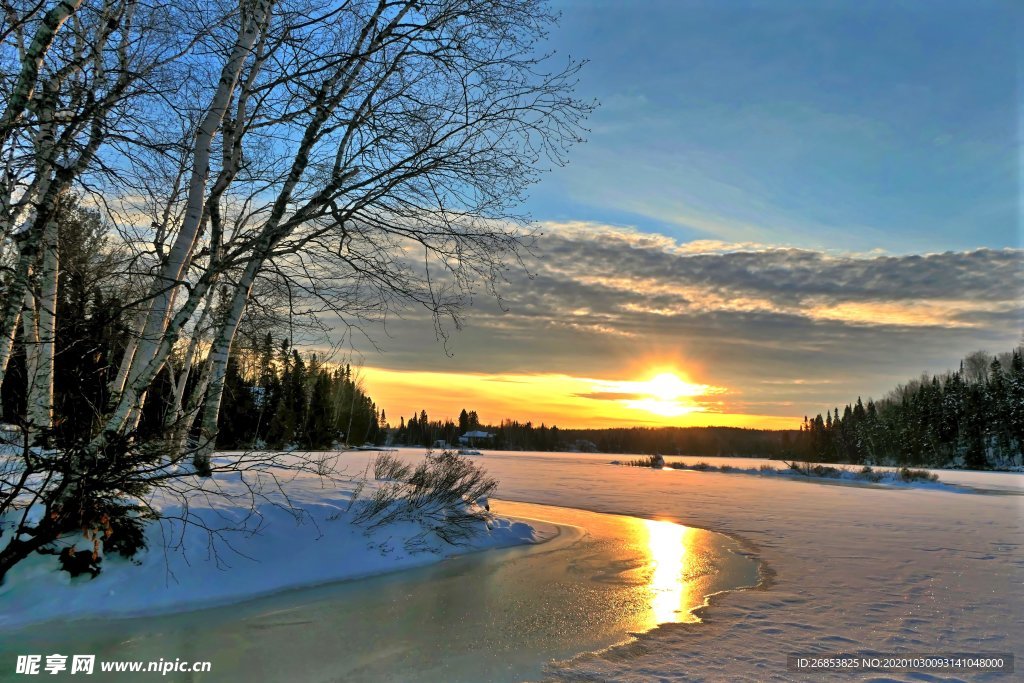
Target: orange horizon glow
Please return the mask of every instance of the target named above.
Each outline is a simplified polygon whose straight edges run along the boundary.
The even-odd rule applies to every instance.
[[[796,429],[802,418],[795,416],[758,415],[730,412],[727,397],[729,389],[689,381],[685,373],[673,369],[659,368],[644,374],[642,380],[615,380],[580,377],[554,373],[518,374],[459,373],[397,370],[366,366],[359,371],[367,392],[385,413],[392,427],[425,409],[430,420],[456,419],[462,409],[478,411],[482,423],[496,425],[505,419],[570,428],[606,428],[631,426],[676,427],[721,426],[772,429]]]

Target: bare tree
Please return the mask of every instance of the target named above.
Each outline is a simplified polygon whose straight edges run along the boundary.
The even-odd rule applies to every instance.
[[[5,165],[0,187],[0,240],[4,264],[10,269],[5,285],[5,299],[0,319],[0,383],[4,378],[23,305],[30,319],[25,326],[36,360],[30,387],[33,396],[29,416],[34,427],[48,429],[52,412],[52,384],[54,309],[59,261],[54,213],[62,197],[81,182],[97,182],[106,175],[123,176],[122,168],[110,168],[100,149],[124,142],[141,143],[135,135],[147,117],[146,108],[171,81],[170,75],[198,39],[195,35],[168,33],[167,24],[181,19],[181,7],[155,7],[132,0],[62,0],[47,10],[45,2],[4,2],[0,81],[10,96],[0,123],[0,149]],[[16,254],[7,248],[13,241]]]
[[[36,348],[32,359],[33,428],[45,434],[52,398],[53,275],[60,261],[51,220],[59,196],[74,189],[88,194],[117,223],[123,246],[134,254],[124,276],[135,296],[125,305],[134,315],[134,331],[110,385],[111,400],[93,438],[49,465],[26,447],[21,472],[32,472],[33,499],[44,500],[52,519],[23,532],[37,540],[81,521],[82,500],[130,481],[133,491],[193,473],[179,465],[191,459],[199,472],[209,472],[229,354],[254,292],[269,285],[351,325],[415,304],[431,311],[439,334],[458,321],[463,304],[481,287],[495,294],[503,272],[531,242],[529,224],[515,209],[547,164],[561,164],[591,106],[572,97],[578,62],[559,65],[537,49],[555,18],[543,0],[221,0],[199,6],[175,0],[156,8],[133,0],[63,0],[52,7],[5,2],[2,86],[10,96],[0,126],[0,150],[6,162],[2,196],[4,243],[13,245],[0,327],[0,372],[5,368],[24,307],[24,338]],[[140,442],[136,429],[153,382],[166,370],[173,383],[164,436]],[[202,425],[197,441],[187,437],[195,419]]]

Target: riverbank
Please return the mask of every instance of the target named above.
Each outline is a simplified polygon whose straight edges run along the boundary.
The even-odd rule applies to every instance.
[[[178,657],[211,662],[211,678],[221,681],[283,680],[369,682],[384,681],[471,683],[509,683],[541,677],[547,662],[632,641],[633,635],[667,622],[697,622],[693,611],[705,605],[709,596],[758,584],[760,566],[730,537],[663,521],[493,500],[492,507],[500,516],[558,532],[548,542],[466,555],[408,571],[290,591],[219,608],[140,619],[85,621],[6,633],[0,645],[0,661],[17,652],[92,652],[100,662],[115,660],[148,661]]]
[[[240,601],[287,589],[375,575],[426,565],[468,552],[542,542],[553,530],[500,517],[478,523],[477,533],[464,545],[449,545],[423,524],[408,520],[371,529],[354,523],[354,515],[382,484],[371,477],[362,478],[366,468],[347,468],[342,462],[342,473],[332,482],[309,473],[266,471],[254,476],[219,475],[199,483],[184,501],[165,495],[149,501],[163,516],[146,527],[147,548],[129,560],[113,554],[102,558],[99,575],[93,578],[86,574],[74,578],[59,569],[55,555],[33,555],[12,569],[0,589],[0,631],[55,619],[138,616],[197,609]],[[60,545],[91,551],[91,540],[67,536]]]

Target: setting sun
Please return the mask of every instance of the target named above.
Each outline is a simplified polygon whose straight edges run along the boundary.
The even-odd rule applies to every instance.
[[[798,418],[792,415],[750,414],[738,411],[733,404],[734,392],[723,386],[692,382],[687,374],[669,365],[657,365],[632,380],[617,380],[549,373],[521,374],[500,374],[396,371],[373,367],[362,367],[360,374],[392,424],[399,423],[402,416],[416,415],[426,405],[432,406],[431,417],[455,417],[464,408],[477,410],[483,419],[498,422],[507,417],[565,427],[611,427],[627,425],[664,426],[704,426],[712,423],[723,426],[770,428],[792,428]]]
[[[724,389],[707,385],[692,383],[680,377],[676,371],[661,371],[649,379],[642,381],[600,381],[595,387],[596,392],[616,396],[620,404],[626,408],[666,418],[675,418],[693,413],[704,412],[708,409],[694,399],[712,394],[722,393]]]
[[[646,392],[660,401],[672,401],[685,396],[696,396],[704,393],[703,386],[686,383],[673,373],[662,373],[646,382]]]

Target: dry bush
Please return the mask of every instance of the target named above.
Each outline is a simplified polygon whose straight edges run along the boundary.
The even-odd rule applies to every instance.
[[[445,542],[455,545],[462,544],[484,527],[491,516],[485,506],[477,502],[493,494],[498,482],[487,475],[482,468],[469,459],[449,451],[436,455],[427,455],[423,462],[413,468],[389,454],[379,455],[374,465],[375,478],[384,482],[371,499],[362,504],[353,521],[370,529],[401,522],[411,522],[421,524]]]

